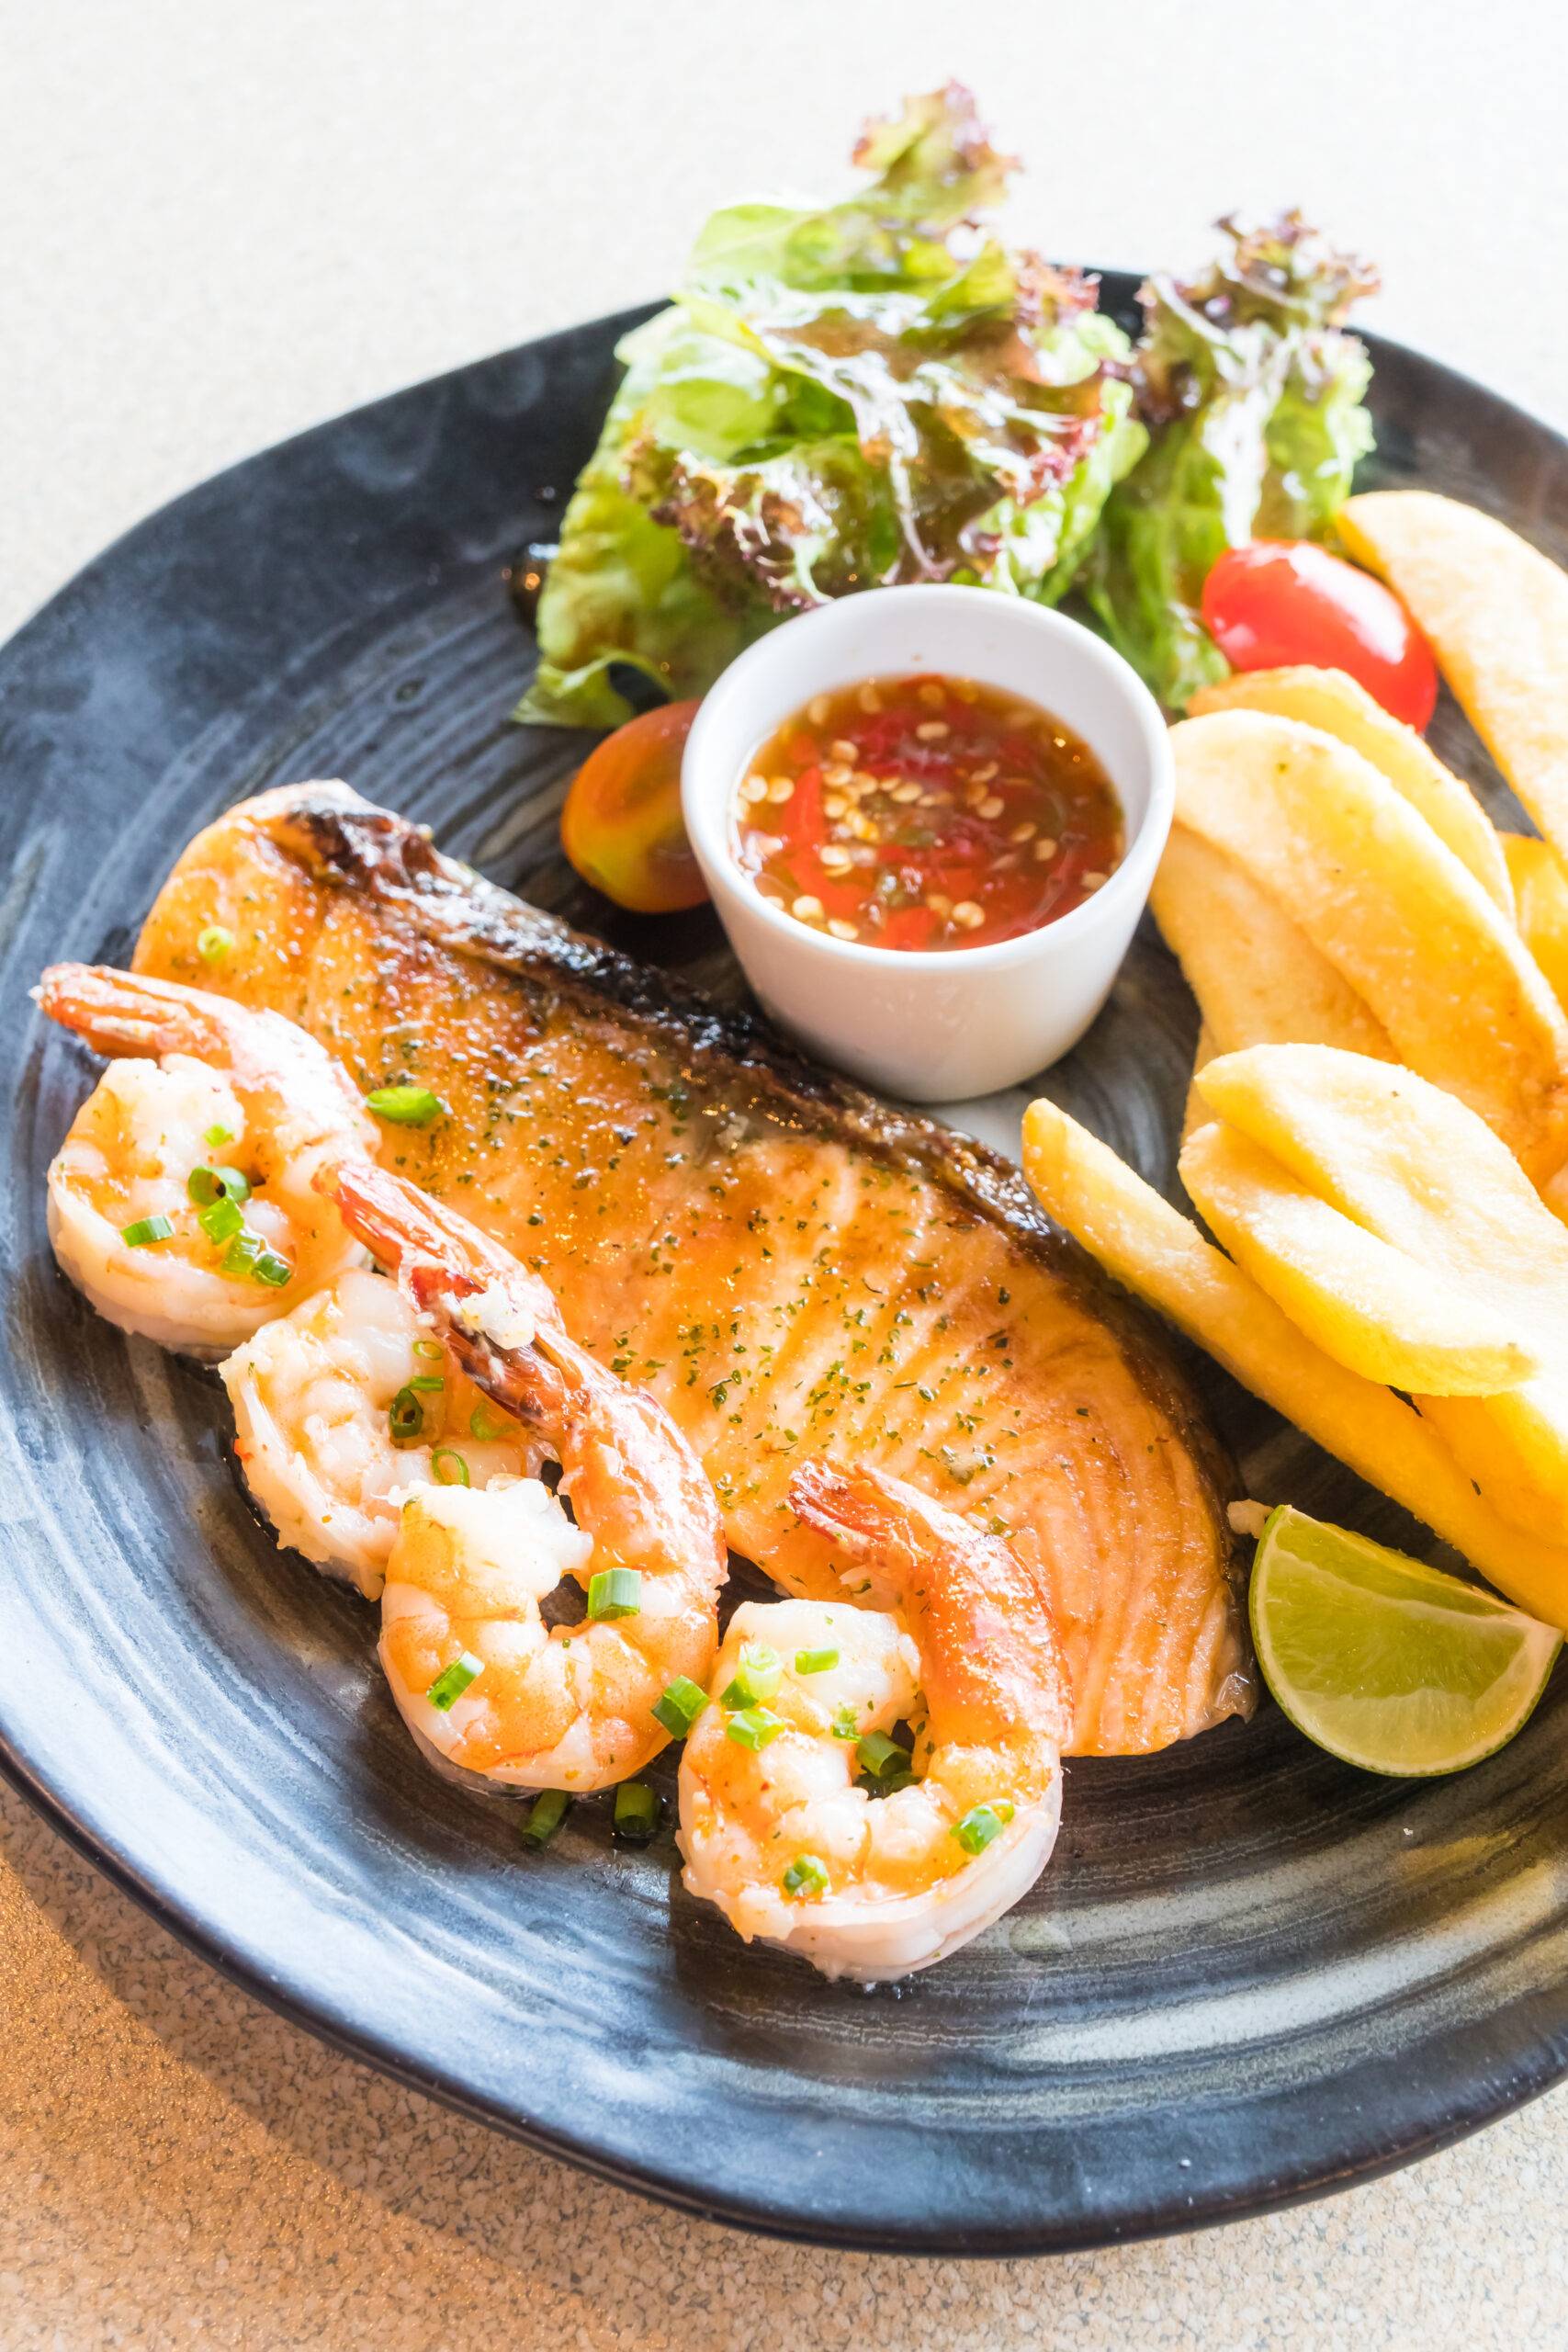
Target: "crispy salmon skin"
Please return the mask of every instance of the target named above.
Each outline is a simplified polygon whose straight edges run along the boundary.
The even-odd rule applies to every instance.
[[[871,1462],[1007,1537],[1042,1577],[1054,1606],[1075,1697],[1073,1753],[1146,1753],[1252,1707],[1254,1687],[1224,1506],[1235,1484],[1202,1414],[1139,1316],[1045,1220],[1008,1163],[927,1120],[894,1112],[797,1057],[758,1023],[713,1007],[444,859],[418,829],[335,783],[281,787],[231,809],[192,841],[160,894],[139,940],[135,968],[287,1012],[338,1055],[365,1091],[404,1080],[434,1090],[446,1111],[427,1127],[386,1126],[381,1159],[454,1204],[546,1275],[573,1331],[620,1374],[653,1388],[701,1454],[718,1495],[731,1547],[795,1593],[843,1598],[832,1551],[789,1508],[791,1475],[816,1454]]]

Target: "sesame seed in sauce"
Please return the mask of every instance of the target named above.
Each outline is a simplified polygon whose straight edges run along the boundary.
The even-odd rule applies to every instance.
[[[840,939],[867,938],[902,948],[952,947],[1014,937],[1078,903],[1107,881],[1124,848],[1111,787],[1092,753],[1051,717],[988,685],[929,676],[863,682],[821,692],[781,725],[736,794],[736,840],[743,865],[766,899]],[[903,772],[894,763],[900,740],[909,748]],[[1065,841],[1046,833],[1053,821],[1066,827]],[[1069,871],[1056,870],[1070,841]]]

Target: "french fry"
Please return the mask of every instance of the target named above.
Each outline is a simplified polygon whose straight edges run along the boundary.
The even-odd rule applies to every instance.
[[[1540,831],[1562,854],[1568,855],[1568,574],[1505,525],[1470,506],[1427,492],[1372,492],[1348,501],[1336,520],[1348,553],[1395,588],[1431,644],[1445,679]]]
[[[1184,1329],[1243,1383],[1370,1482],[1400,1502],[1461,1552],[1522,1607],[1559,1626],[1568,1623],[1568,1549],[1514,1529],[1474,1489],[1431,1426],[1391,1392],[1348,1371],[1309,1342],[1264,1293],[1111,1151],[1049,1102],[1032,1103],[1023,1125],[1024,1172],[1045,1209],[1115,1277]]]
[[[1210,1110],[1261,1148],[1322,1199],[1432,1272],[1493,1303],[1542,1360],[1568,1368],[1568,1231],[1541,1201],[1515,1159],[1486,1124],[1455,1097],[1408,1071],[1322,1046],[1264,1046],[1209,1061],[1195,1081]]]
[[[1514,894],[1500,837],[1470,788],[1440,762],[1419,734],[1387,713],[1358,682],[1341,671],[1302,666],[1236,674],[1223,683],[1200,689],[1187,707],[1191,717],[1224,709],[1246,708],[1297,720],[1337,738],[1369,760],[1423,817],[1506,916],[1514,914]]]
[[[1550,843],[1533,837],[1507,833],[1501,837],[1514,888],[1518,929],[1561,1004],[1568,1006],[1568,871]]]
[[[1235,709],[1184,721],[1174,729],[1179,820],[1232,856],[1280,904],[1380,1021],[1402,1061],[1470,1102],[1518,1155],[1534,1180],[1544,1181],[1568,1159],[1568,1022],[1517,932],[1469,872],[1379,771],[1348,746],[1291,719]]]
[[[1224,1249],[1301,1330],[1336,1362],[1376,1383],[1441,1396],[1492,1397],[1540,1372],[1542,1361],[1521,1341],[1517,1317],[1413,1258],[1339,1212],[1241,1132],[1216,1119],[1196,1131],[1180,1152],[1179,1171],[1188,1192]]]
[[[1224,851],[1179,823],[1171,831],[1152,891],[1151,909],[1197,1000],[1215,1052],[1231,1052],[1257,1043],[1312,1040],[1394,1061],[1397,1057],[1385,1032],[1350,986],[1312,944],[1281,906]]]

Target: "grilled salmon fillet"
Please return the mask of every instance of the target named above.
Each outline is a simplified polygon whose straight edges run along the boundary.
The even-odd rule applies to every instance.
[[[1042,1577],[1054,1605],[1076,1701],[1072,1753],[1145,1753],[1251,1708],[1254,1689],[1224,1502],[1235,1483],[1201,1411],[1137,1312],[1047,1223],[1008,1163],[931,1122],[895,1112],[797,1057],[760,1024],[712,1006],[442,858],[418,829],[334,783],[276,789],[232,809],[192,841],[159,896],[140,939],[135,968],[283,1011],[337,1054],[364,1090],[405,1080],[434,1089],[447,1114],[425,1128],[386,1127],[382,1159],[457,1205],[547,1277],[573,1331],[621,1375],[653,1388],[702,1455],[718,1494],[731,1546],[794,1593],[843,1598],[831,1550],[788,1506],[791,1475],[815,1454],[872,1462],[1007,1537]],[[215,923],[233,944],[204,960],[197,942]]]

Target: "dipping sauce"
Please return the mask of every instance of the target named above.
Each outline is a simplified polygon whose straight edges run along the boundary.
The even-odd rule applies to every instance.
[[[1113,787],[1092,750],[1050,712],[1005,690],[963,679],[928,674],[872,680],[820,695],[791,717],[761,749],[738,790],[732,836],[738,862],[762,895],[801,922],[847,942],[908,950],[958,949],[1019,937],[1071,910],[1103,885],[1123,855],[1123,816]]]

